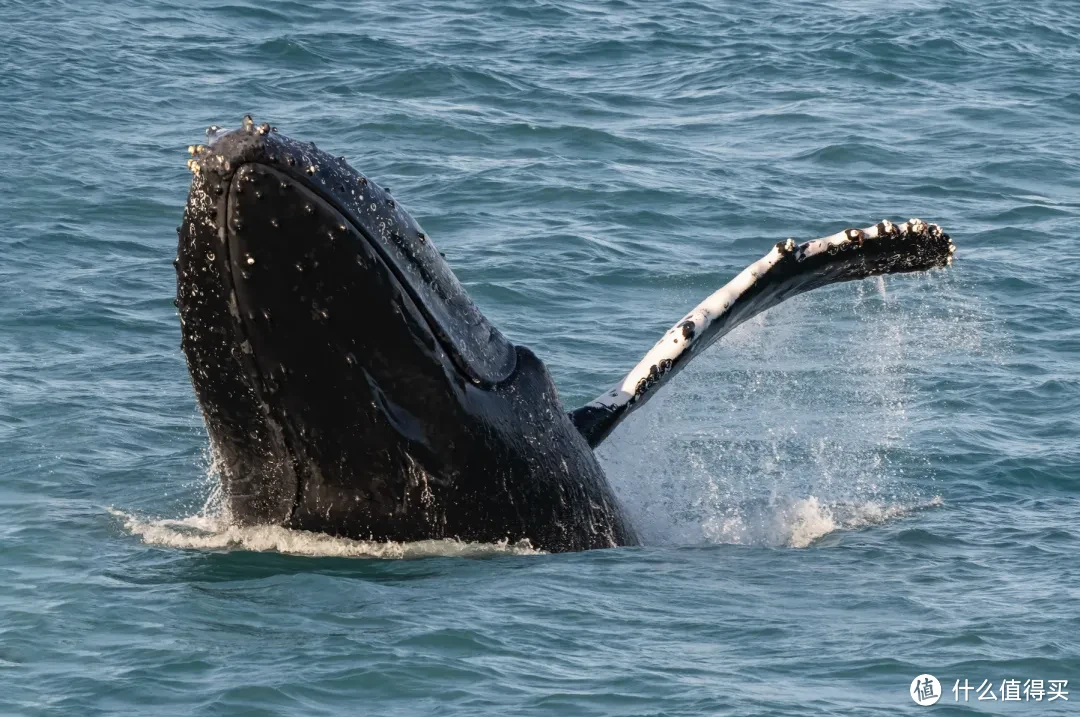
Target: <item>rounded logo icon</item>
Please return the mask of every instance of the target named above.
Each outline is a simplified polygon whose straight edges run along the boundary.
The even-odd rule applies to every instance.
[[[936,704],[939,700],[941,696],[941,687],[939,681],[933,675],[927,674],[921,674],[914,679],[911,683],[909,690],[912,700],[921,706],[928,706]]]

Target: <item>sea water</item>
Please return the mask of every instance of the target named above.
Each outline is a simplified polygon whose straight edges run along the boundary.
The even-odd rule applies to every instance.
[[[940,680],[939,714],[1073,714],[1080,699],[1080,248],[1080,6],[1076,2],[971,0],[685,2],[523,0],[388,2],[5,0],[0,8],[0,714],[41,715],[884,715],[921,713],[908,688],[924,672]],[[188,183],[185,149],[211,124],[236,125],[245,112],[338,155],[386,186],[426,228],[482,310],[506,335],[544,358],[569,409],[593,398],[628,369],[677,318],[777,242],[914,216],[942,224],[960,249],[950,270],[832,287],[796,298],[749,322],[707,352],[613,434],[598,452],[616,492],[646,542],[640,547],[548,556],[525,544],[373,543],[229,522],[181,351],[172,260]],[[1010,705],[1012,679],[1028,688]]]

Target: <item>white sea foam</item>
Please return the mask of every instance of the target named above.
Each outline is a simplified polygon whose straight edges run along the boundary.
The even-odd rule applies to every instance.
[[[725,517],[706,527],[705,531],[711,542],[741,544],[766,544],[794,548],[807,548],[827,535],[840,531],[853,531],[906,517],[917,511],[943,505],[941,496],[917,503],[888,503],[873,501],[826,503],[814,495],[766,507],[758,511],[743,511]]]
[[[319,557],[347,557],[401,559],[439,556],[476,558],[503,555],[528,555],[541,554],[527,542],[473,543],[454,540],[426,540],[410,542],[389,542],[354,540],[306,531],[291,530],[280,526],[239,526],[222,517],[200,514],[180,519],[153,519],[110,508],[109,512],[122,521],[124,529],[147,544],[184,549],[219,551],[239,550]]]

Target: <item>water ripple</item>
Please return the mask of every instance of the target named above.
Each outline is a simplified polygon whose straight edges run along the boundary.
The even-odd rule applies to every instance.
[[[18,1],[1,5],[0,137],[10,156],[0,179],[0,538],[0,712],[23,714],[174,714],[389,714],[896,714],[914,675],[932,670],[946,688],[944,713],[967,713],[948,691],[955,679],[1076,679],[1078,517],[1080,293],[1075,277],[1080,151],[1080,15],[1065,2],[646,3],[437,0],[405,6],[325,0],[199,0],[195,3]],[[187,184],[183,150],[210,124],[235,124],[246,111],[329,148],[393,190],[426,227],[491,321],[544,358],[568,407],[588,400],[630,365],[680,315],[783,237],[815,237],[849,225],[921,215],[948,228],[961,250],[951,272],[835,287],[795,299],[745,325],[708,352],[614,436],[601,454],[611,479],[647,539],[645,547],[547,556],[520,545],[378,544],[227,523],[206,508],[217,487],[179,343],[171,262]]]

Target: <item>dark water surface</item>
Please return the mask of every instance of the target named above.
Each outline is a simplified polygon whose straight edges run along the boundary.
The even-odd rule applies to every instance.
[[[1074,714],[1079,699],[1003,704],[1002,680],[1080,680],[1080,279],[1080,4],[1061,1],[612,2],[195,2],[5,1],[0,6],[0,563],[0,712],[5,714],[364,715],[879,715],[923,712],[907,694],[912,677],[932,672],[946,691],[934,713]],[[210,123],[236,125],[245,111],[329,150],[386,185],[426,227],[490,320],[548,361],[568,408],[592,398],[637,360],[675,319],[777,241],[914,216],[941,223],[960,247],[950,271],[835,287],[796,299],[745,326],[701,358],[602,447],[604,465],[648,545],[570,555],[537,555],[523,546],[371,545],[270,529],[233,529],[218,519],[206,440],[180,349],[171,261],[189,180],[184,153]],[[954,702],[954,681],[992,682],[998,701]]]

